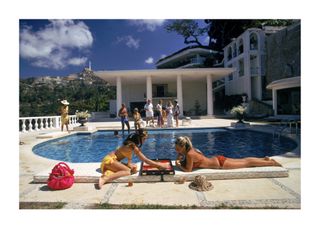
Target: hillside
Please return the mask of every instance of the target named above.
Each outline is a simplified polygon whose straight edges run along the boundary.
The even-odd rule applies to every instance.
[[[77,110],[81,111],[86,109],[90,112],[95,111],[106,111],[109,109],[109,105],[108,101],[115,98],[115,88],[111,86],[105,81],[96,76],[92,70],[85,68],[82,72],[64,77],[50,77],[48,76],[36,78],[20,79],[19,90],[19,103],[20,101],[19,113],[19,117],[37,116],[60,115],[59,110],[61,100],[65,99],[69,101],[70,105],[69,113],[72,114]]]

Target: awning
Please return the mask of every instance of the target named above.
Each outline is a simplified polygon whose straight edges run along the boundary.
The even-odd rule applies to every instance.
[[[275,90],[291,88],[297,87],[301,87],[301,77],[299,76],[295,77],[292,77],[278,80],[274,81],[268,85],[267,86],[266,88],[269,89],[275,89]]]

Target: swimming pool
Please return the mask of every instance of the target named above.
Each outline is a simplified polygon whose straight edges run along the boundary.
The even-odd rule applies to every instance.
[[[252,156],[257,157],[272,156],[286,153],[293,150],[298,145],[292,140],[285,137],[274,137],[270,134],[248,130],[232,130],[221,128],[210,129],[150,130],[148,138],[142,147],[143,154],[152,159],[175,159],[176,155],[174,143],[176,137],[183,136],[188,136],[192,138],[193,146],[201,150],[207,156],[222,155],[233,158],[238,158]],[[121,136],[117,137],[113,135],[113,131],[98,131],[92,134],[76,134],[57,139],[51,140],[37,145],[33,147],[33,152],[37,155],[52,159],[75,163],[100,162],[105,155],[109,152],[120,146],[125,138]],[[139,162],[138,158],[134,155],[133,162]]]

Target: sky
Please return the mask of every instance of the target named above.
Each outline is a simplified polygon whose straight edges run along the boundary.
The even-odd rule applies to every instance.
[[[69,74],[81,72],[84,67],[88,67],[90,61],[92,70],[123,70],[146,69],[156,69],[155,64],[159,59],[169,55],[187,46],[184,42],[183,37],[174,32],[167,32],[164,26],[173,21],[164,19],[132,20],[119,19],[83,20],[79,19],[75,20],[70,19],[66,20],[53,20],[19,19],[19,60],[20,65],[19,70],[20,78],[36,77],[43,76],[68,76]],[[208,36],[206,35],[199,39],[202,44],[208,44]],[[202,20],[196,19],[200,27],[208,26]]]

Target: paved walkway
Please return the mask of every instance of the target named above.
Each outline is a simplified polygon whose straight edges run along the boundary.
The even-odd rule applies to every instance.
[[[260,208],[301,208],[301,199],[300,156],[300,146],[293,151],[282,156],[275,157],[284,167],[289,173],[289,177],[276,178],[236,179],[214,180],[210,180],[214,187],[213,190],[206,192],[199,192],[192,190],[188,187],[190,181],[180,184],[173,182],[160,182],[134,183],[132,187],[128,187],[126,183],[114,183],[105,185],[101,190],[96,190],[93,183],[75,183],[72,188],[61,191],[52,191],[43,183],[33,183],[33,179],[35,175],[51,168],[58,162],[56,161],[43,158],[32,153],[32,147],[37,144],[48,139],[38,137],[50,133],[55,132],[56,136],[68,133],[61,133],[57,130],[47,130],[42,132],[24,133],[20,134],[20,177],[19,202],[66,202],[65,209],[89,208],[90,206],[103,203],[116,205],[131,204],[141,205],[152,204],[167,206],[194,206],[199,207]],[[225,127],[235,120],[215,119],[203,119],[201,120],[192,120],[192,125],[186,127]],[[94,128],[119,129],[119,122],[104,122],[102,123],[88,123]],[[272,131],[271,127],[256,123],[251,123],[251,128],[257,130]],[[299,138],[294,135],[287,135],[294,139],[300,144]]]

